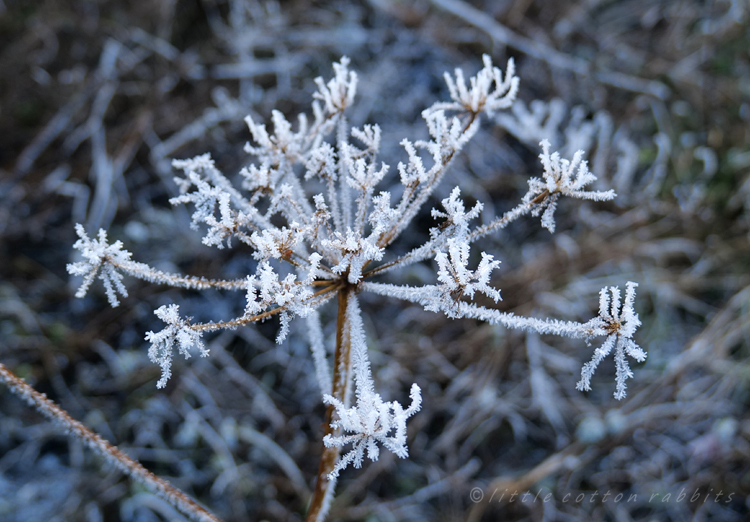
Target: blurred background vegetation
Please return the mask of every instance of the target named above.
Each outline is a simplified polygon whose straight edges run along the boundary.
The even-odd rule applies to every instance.
[[[568,153],[584,148],[602,187],[614,187],[620,195],[614,204],[564,203],[558,213],[558,232],[552,236],[531,220],[518,223],[482,247],[504,263],[494,282],[503,292],[502,310],[577,320],[594,316],[599,287],[639,282],[636,306],[643,324],[635,339],[650,354],[646,363],[635,366],[626,401],[615,402],[612,361],[600,367],[588,395],[573,388],[594,347],[431,314],[418,308],[373,298],[364,302],[376,381],[386,399],[404,399],[411,381],[425,390],[425,408],[410,422],[410,459],[401,461],[389,454],[341,477],[331,520],[740,520],[750,515],[750,118],[750,7],[745,0],[478,0],[262,1],[258,0],[0,1],[0,361],[90,427],[227,520],[301,520],[317,467],[324,411],[314,385],[308,348],[299,334],[277,347],[274,322],[210,337],[210,358],[178,362],[167,389],[155,390],[159,369],[147,359],[143,333],[159,326],[152,309],[172,301],[198,320],[228,317],[243,304],[232,296],[172,291],[128,280],[130,297],[112,310],[99,290],[77,301],[64,266],[73,259],[74,223],[82,222],[90,233],[103,226],[143,263],[205,276],[243,276],[253,264],[246,251],[208,249],[188,227],[185,209],[170,209],[167,199],[176,193],[169,160],[209,152],[230,177],[249,160],[241,148],[250,137],[242,117],[265,121],[276,107],[290,117],[308,109],[315,76],[330,77],[332,62],[347,54],[360,76],[358,100],[350,115],[351,124],[378,123],[384,130],[384,160],[393,166],[405,157],[397,142],[427,136],[420,110],[447,96],[441,73],[459,66],[473,75],[487,52],[501,68],[513,56],[522,82],[517,109],[488,122],[455,165],[432,207],[454,187],[485,204],[485,219],[516,204],[530,175],[538,175],[538,142],[543,136]],[[99,461],[3,389],[0,393],[0,520],[131,521],[181,520],[171,508]],[[497,500],[504,490],[552,493],[553,502]],[[430,264],[416,267],[399,280],[430,280]],[[405,247],[433,224],[427,211]],[[469,496],[475,486],[486,494],[480,503]]]

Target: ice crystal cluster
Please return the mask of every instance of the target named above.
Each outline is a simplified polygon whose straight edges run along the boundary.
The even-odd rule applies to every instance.
[[[549,141],[541,141],[540,176],[529,179],[528,191],[517,206],[484,226],[473,224],[483,210],[481,202],[467,210],[458,187],[431,212],[436,223],[424,244],[398,257],[388,249],[413,223],[420,210],[430,202],[456,155],[479,130],[481,117],[512,107],[519,85],[511,60],[504,74],[484,55],[484,67],[467,84],[461,71],[445,77],[452,100],[434,105],[422,112],[430,137],[427,141],[401,140],[406,157],[393,168],[380,160],[381,130],[377,125],[350,128],[345,114],[356,98],[357,77],[346,58],[333,65],[334,77],[327,82],[317,78],[311,121],[302,113],[294,126],[278,111],[272,113],[272,130],[248,117],[246,121],[253,140],[244,149],[254,160],[239,172],[237,186],[218,170],[209,154],[173,162],[182,175],[175,179],[181,193],[171,204],[192,206],[192,228],[204,231],[203,244],[220,248],[246,248],[257,261],[256,271],[239,280],[206,279],[162,272],[134,261],[119,241],[109,244],[103,229],[93,241],[80,224],[76,227],[82,261],[67,266],[70,273],[84,278],[77,295],[82,298],[97,275],[103,282],[111,306],[118,306],[117,293],[128,296],[121,278],[126,274],[156,283],[195,289],[218,288],[246,293],[244,313],[229,321],[196,323],[180,317],[178,305],[163,306],[154,312],[167,326],[160,333],[148,332],[149,357],[163,369],[157,387],[164,387],[170,375],[174,347],[187,358],[193,349],[205,357],[208,353],[201,339],[203,332],[235,328],[278,315],[280,324],[277,342],[285,341],[292,318],[307,317],[312,355],[323,402],[333,409],[332,421],[323,442],[328,449],[351,445],[350,451],[339,458],[326,477],[333,481],[347,465],[361,466],[365,455],[375,461],[381,445],[401,457],[407,457],[406,421],[421,408],[420,387],[412,384],[409,407],[383,400],[372,377],[358,294],[368,292],[412,302],[452,318],[471,318],[512,328],[584,339],[606,338],[583,369],[578,389],[590,390],[590,379],[599,362],[614,349],[617,375],[616,399],[625,397],[625,380],[632,375],[625,356],[641,361],[647,356],[632,340],[639,321],[633,307],[636,284],[628,283],[623,305],[617,288],[602,289],[599,315],[586,323],[522,317],[473,302],[477,292],[500,302],[500,292],[492,283],[492,274],[501,261],[483,251],[476,267],[469,266],[480,239],[527,215],[541,217],[541,225],[553,233],[558,200],[562,197],[601,201],[613,199],[614,193],[586,189],[594,179],[580,150],[569,160],[550,150]],[[317,307],[338,299],[337,352],[348,346],[348,364],[332,364],[327,357]],[[436,267],[434,284],[407,286],[378,282],[379,277],[420,261]],[[377,188],[387,176],[388,186],[401,185],[394,193]]]

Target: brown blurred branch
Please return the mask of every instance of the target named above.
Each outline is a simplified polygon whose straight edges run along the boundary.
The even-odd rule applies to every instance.
[[[128,456],[72,417],[43,394],[35,390],[0,363],[0,381],[14,394],[69,433],[82,441],[92,450],[118,469],[142,484],[149,490],[165,500],[192,520],[198,522],[222,522],[219,519],[175,487],[146,469],[138,462]]]

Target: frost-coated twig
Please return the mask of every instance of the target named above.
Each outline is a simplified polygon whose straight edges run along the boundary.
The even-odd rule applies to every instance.
[[[532,212],[536,205],[540,204],[549,194],[545,192],[540,194],[530,201],[522,203],[486,225],[476,228],[469,236],[469,240],[473,242],[499,230],[503,229],[516,220]]]
[[[419,247],[415,248],[397,259],[383,264],[365,272],[364,277],[368,278],[385,273],[399,267],[403,267],[426,260],[434,256],[445,244],[446,236],[441,234]],[[535,207],[543,201],[548,193],[543,193],[530,201],[522,203],[490,223],[477,228],[468,233],[467,240],[473,242],[507,226],[516,220],[532,212]]]
[[[427,311],[444,312],[450,317],[460,317],[476,319],[493,324],[500,324],[507,328],[538,332],[544,334],[562,335],[577,338],[588,338],[600,335],[604,332],[601,324],[597,319],[584,323],[518,316],[512,313],[492,309],[453,299],[446,299],[445,292],[438,286],[410,287],[366,282],[362,285],[364,290],[381,295],[399,298],[422,305]]]
[[[4,366],[0,363],[0,379],[10,391],[29,405],[35,408],[48,419],[54,422],[66,432],[82,441],[88,447],[116,468],[145,486],[148,490],[162,498],[192,520],[198,522],[222,522],[218,518],[163,479],[158,477],[146,469],[138,462],[128,456],[72,417],[43,394],[36,391]]]
[[[80,239],[74,244],[74,248],[80,251],[85,260],[67,265],[68,273],[84,277],[83,282],[76,294],[78,298],[85,296],[92,282],[98,275],[104,284],[110,305],[114,307],[120,305],[116,293],[128,298],[126,287],[122,284],[122,275],[119,271],[150,282],[191,289],[219,288],[229,290],[243,290],[247,288],[247,280],[223,281],[167,273],[154,269],[143,263],[131,261],[132,254],[124,249],[121,240],[109,245],[106,231],[100,229],[97,239],[90,239],[82,225],[77,224],[75,229]]]
[[[283,313],[288,310],[288,306],[281,306],[259,314],[247,316],[228,321],[201,323],[189,326],[190,329],[201,332],[206,331],[213,331],[225,329],[230,329],[256,322],[260,322],[275,315]],[[310,306],[317,306],[324,303],[333,298],[342,285],[329,285],[314,294],[311,294],[309,300]]]

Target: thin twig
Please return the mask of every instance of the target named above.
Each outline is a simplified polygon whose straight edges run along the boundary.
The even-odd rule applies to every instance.
[[[550,194],[547,189],[527,203],[523,203],[511,210],[505,213],[499,218],[492,222],[476,229],[469,235],[469,241],[473,242],[491,233],[504,228],[517,219],[531,212],[536,206],[544,201]]]
[[[284,305],[265,312],[247,317],[241,317],[233,320],[221,322],[213,322],[190,325],[190,328],[195,331],[213,331],[221,329],[229,329],[264,320],[288,309],[288,305]],[[333,296],[325,295],[335,292],[341,288],[341,284],[331,284],[331,285],[316,292],[309,298],[309,305],[319,305],[331,298]]]
[[[441,181],[451,165],[456,154],[460,152],[460,149],[450,149],[448,153],[443,156],[440,163],[433,166],[430,170],[431,178],[424,184],[418,183],[406,189],[398,206],[399,212],[402,216],[390,229],[382,233],[378,239],[377,243],[380,248],[384,248],[390,245],[401,234],[416,215]],[[462,134],[466,134],[479,116],[478,112],[469,112],[462,126]]]
[[[473,242],[497,230],[504,228],[517,219],[527,214],[532,210],[548,196],[549,192],[545,190],[531,201],[527,203],[523,203],[511,210],[507,212],[502,216],[491,223],[475,229],[468,237],[469,241]],[[363,280],[395,268],[420,262],[436,254],[439,248],[444,245],[444,240],[437,239],[432,240],[421,247],[417,247],[408,253],[396,259],[367,271],[363,275]]]
[[[8,388],[11,392],[39,411],[42,415],[56,423],[67,432],[84,442],[88,447],[118,469],[145,486],[148,490],[162,498],[192,520],[199,522],[222,522],[218,518],[165,480],[153,474],[136,461],[128,456],[72,417],[43,394],[35,390],[0,363],[0,379]]]
[[[142,263],[130,263],[124,264],[108,257],[105,262],[133,277],[150,282],[157,282],[171,286],[197,290],[202,290],[212,288],[216,288],[226,290],[247,290],[247,279],[225,280],[206,279],[205,277],[188,276],[183,274],[169,273],[153,269]]]

